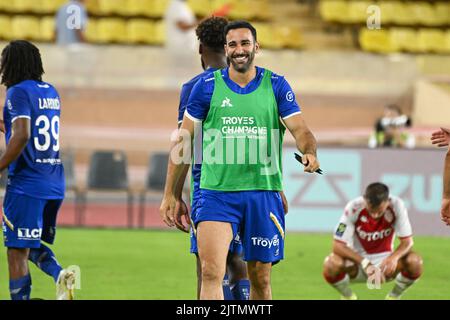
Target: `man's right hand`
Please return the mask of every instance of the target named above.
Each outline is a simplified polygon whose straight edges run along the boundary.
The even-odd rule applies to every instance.
[[[430,139],[432,143],[433,144],[439,146],[437,147],[442,147],[449,146],[450,142],[450,129],[442,128],[438,131],[433,132],[431,137]]]
[[[175,213],[179,211],[180,203],[175,197],[174,195],[165,195],[162,201],[160,208],[160,215],[162,220],[170,227],[176,226],[175,225]]]
[[[179,203],[178,207],[179,207],[178,211],[175,211],[175,225],[179,230],[184,232],[189,233],[189,229],[190,221],[189,212],[186,203],[181,199],[179,199],[178,202]],[[187,225],[184,225],[182,219],[183,215]]]

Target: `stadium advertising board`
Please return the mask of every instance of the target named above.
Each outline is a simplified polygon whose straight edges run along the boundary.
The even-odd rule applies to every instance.
[[[287,230],[296,231],[332,232],[341,216],[344,207],[348,201],[361,195],[368,184],[372,182],[379,181],[388,185],[391,193],[400,197],[405,201],[415,234],[428,235],[445,235],[450,236],[448,230],[440,220],[439,212],[442,193],[442,179],[443,159],[445,152],[438,150],[419,149],[415,150],[383,149],[321,148],[317,154],[325,175],[312,174],[306,174],[294,158],[295,148],[284,148],[283,170],[284,174],[284,188],[290,205],[286,223]]]

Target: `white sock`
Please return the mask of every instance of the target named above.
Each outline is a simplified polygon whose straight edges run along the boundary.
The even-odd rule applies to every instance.
[[[412,284],[416,282],[417,279],[414,280],[406,277],[400,272],[396,277],[395,280],[395,285],[391,292],[389,294],[390,296],[399,297],[405,292],[407,288],[409,288]]]
[[[349,288],[350,282],[350,278],[347,273],[344,278],[341,280],[333,284],[331,284],[336,290],[340,292],[342,296],[347,297],[353,296],[352,295],[353,293],[350,287]]]

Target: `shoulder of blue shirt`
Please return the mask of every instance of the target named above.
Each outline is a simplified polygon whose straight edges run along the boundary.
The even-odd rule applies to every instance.
[[[286,118],[294,114],[300,113],[301,111],[296,101],[295,96],[289,84],[284,77],[273,72],[272,73],[271,80],[275,97],[280,106],[285,102],[284,99],[287,93],[292,93],[292,100],[288,100],[295,103],[295,108],[288,108],[291,110],[284,110],[288,112],[281,112],[282,117]],[[191,93],[195,87],[201,87],[202,94],[208,97],[206,100],[210,99],[214,91],[214,76],[213,72],[210,72],[198,78],[197,82],[191,87]],[[261,67],[256,66],[257,72],[256,77],[259,78],[256,83],[259,84],[263,76],[266,69]],[[221,71],[222,76],[227,83],[227,79],[229,79],[228,68],[223,68]],[[250,93],[257,89],[258,86],[252,86],[252,90],[248,92]],[[186,101],[184,110],[186,110],[188,104]],[[183,114],[179,114],[179,118],[180,117],[182,121]]]
[[[212,93],[214,90],[214,71],[210,71],[199,75],[191,80],[195,80],[193,83],[189,82],[185,84],[191,84],[191,90],[197,82],[202,82],[204,85],[204,93]],[[275,91],[279,89],[280,85],[288,81],[286,81],[284,76],[272,72],[271,81]],[[261,67],[256,66],[257,70],[257,74],[256,77],[262,78],[266,69]],[[221,69],[222,77],[225,79],[229,79],[229,75],[228,70],[230,68]]]
[[[192,90],[196,83],[205,77],[207,78],[212,76],[211,75],[218,69],[212,68],[208,68],[208,69],[194,77],[187,82],[182,85],[182,89],[181,89],[179,105],[178,112],[178,121],[179,125],[181,123],[183,118],[184,112],[186,109],[190,94]]]

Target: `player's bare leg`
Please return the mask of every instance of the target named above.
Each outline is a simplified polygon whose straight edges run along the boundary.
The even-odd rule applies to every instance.
[[[28,261],[29,249],[25,248],[26,249],[18,248],[7,248],[8,262],[10,279],[14,280],[26,276],[29,272]]]
[[[350,278],[356,277],[358,272],[358,268],[356,265],[346,266],[345,259],[338,255],[332,253],[326,257],[324,262],[323,269],[323,274],[326,281],[332,286],[341,294],[341,298],[345,300],[353,300],[357,298],[350,288]]]
[[[414,252],[410,252],[399,261],[397,268],[398,272],[395,278],[395,286],[386,298],[390,300],[396,300],[400,299],[401,295],[413,284],[418,280],[421,275],[423,271],[423,261],[420,255]]]
[[[25,278],[29,277],[29,269],[28,262],[29,248],[8,248],[7,251],[10,284],[11,298],[14,299],[19,299],[23,300],[25,296],[29,296],[31,289],[31,278],[29,279],[29,283],[22,283]],[[17,286],[13,285],[17,281]]]
[[[250,300],[272,300],[271,283],[271,275],[272,263],[264,263],[257,261],[248,261],[247,263],[248,273],[251,285],[250,294]]]
[[[233,237],[233,233],[230,223],[211,221],[203,221],[198,224],[197,231],[198,248],[201,265],[201,271],[202,275],[201,280],[201,285],[200,300],[224,300],[222,285],[226,267],[226,261],[229,247]]]

